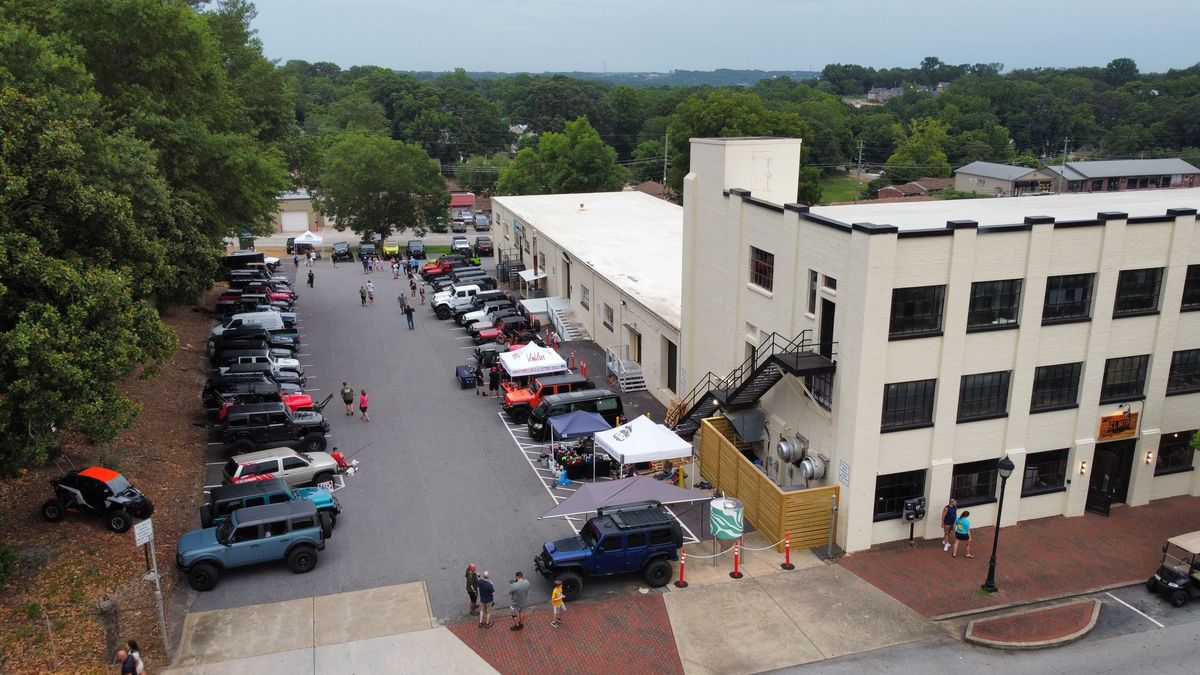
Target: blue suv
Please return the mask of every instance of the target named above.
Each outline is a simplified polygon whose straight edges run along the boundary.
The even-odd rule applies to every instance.
[[[655,588],[665,586],[674,575],[670,561],[678,560],[678,549],[683,545],[680,523],[655,501],[599,508],[597,516],[589,520],[576,536],[545,543],[542,552],[533,560],[536,570],[547,578],[562,581],[565,599],[571,602],[580,596],[584,577],[604,576],[626,573],[641,573],[646,583]]]

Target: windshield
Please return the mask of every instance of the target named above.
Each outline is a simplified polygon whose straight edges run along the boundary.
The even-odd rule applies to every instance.
[[[580,533],[580,535],[585,545],[590,548],[594,546],[601,536],[594,523],[589,522]]]
[[[234,527],[233,524],[233,518],[227,518],[218,526],[216,534],[218,542],[224,543],[229,541]]]
[[[536,418],[540,420],[545,418],[549,406],[547,402],[543,400],[531,413],[531,417]]]
[[[224,470],[225,475],[231,478],[236,476],[240,464],[231,458],[226,464]]]
[[[118,474],[106,482],[108,486],[111,489],[114,495],[119,495],[131,488],[131,484],[122,475]]]

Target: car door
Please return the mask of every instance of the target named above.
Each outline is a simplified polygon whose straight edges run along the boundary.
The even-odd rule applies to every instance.
[[[596,547],[596,555],[592,557],[596,565],[595,574],[602,575],[613,574],[624,571],[626,558],[622,546],[622,538],[620,534],[611,534],[603,537]]]
[[[255,413],[247,416],[248,420],[249,432],[253,439],[258,443],[262,443],[271,439],[269,424],[269,416],[265,413]]]
[[[96,479],[85,476],[77,476],[77,484],[84,503],[80,505],[83,508],[102,513],[106,508],[105,503],[107,496],[110,496],[106,484]]]
[[[233,540],[226,553],[227,561],[230,566],[238,566],[251,564],[258,561],[261,546],[260,539],[260,526],[255,524],[238,527],[231,536]]]
[[[626,571],[636,571],[640,569],[645,558],[648,552],[647,547],[647,536],[646,532],[631,533],[626,534],[626,543],[623,554],[623,569]]]
[[[278,560],[284,558],[290,539],[288,535],[288,523],[286,517],[279,520],[262,524],[262,536],[258,553],[260,560]]]
[[[292,439],[292,435],[289,416],[281,410],[269,413],[269,436],[268,440],[275,441]]]
[[[296,485],[308,482],[312,479],[309,463],[299,456],[289,456],[282,459],[282,475],[289,485]]]

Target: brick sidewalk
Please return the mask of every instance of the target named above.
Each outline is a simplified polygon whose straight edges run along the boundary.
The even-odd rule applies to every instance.
[[[996,580],[999,592],[990,596],[979,589],[986,578],[994,528],[985,527],[973,529],[974,559],[965,559],[961,545],[958,559],[943,551],[940,540],[919,541],[914,549],[901,541],[844,557],[839,564],[928,618],[1076,593],[1103,586],[1146,579],[1157,568],[1162,546],[1167,537],[1200,529],[1200,497],[1175,497],[1136,507],[1114,507],[1109,518],[1089,513],[1079,517],[1053,517],[1023,522],[1001,530]]]
[[[473,621],[447,626],[454,634],[499,672],[507,675],[517,673],[562,674],[648,673],[679,674],[683,671],[669,617],[661,593],[569,604],[561,627],[550,628],[551,615],[548,607],[537,608],[526,615],[525,630],[511,631],[507,609],[497,606],[492,629],[482,629]]]

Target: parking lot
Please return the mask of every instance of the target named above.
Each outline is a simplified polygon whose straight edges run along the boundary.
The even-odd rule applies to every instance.
[[[324,411],[332,427],[328,443],[361,463],[356,475],[340,477],[335,493],[344,510],[314,572],[294,576],[282,564],[230,571],[215,590],[198,595],[191,610],[198,611],[279,601],[423,580],[428,586],[433,615],[444,621],[467,614],[463,572],[470,561],[492,572],[502,603],[506,598],[506,581],[519,569],[532,580],[531,603],[548,600],[550,585],[533,572],[532,559],[546,540],[571,535],[572,525],[560,519],[537,520],[571,489],[547,489],[548,470],[539,471],[536,457],[541,451],[500,415],[497,401],[457,387],[454,366],[470,362],[472,343],[452,321],[438,321],[427,306],[416,305],[415,330],[408,331],[395,298],[408,284],[382,271],[366,275],[358,264],[318,262],[314,289],[300,283],[297,309],[303,346],[299,353],[313,397],[319,401],[340,389],[342,382],[369,391],[370,422],[346,415],[337,396]],[[637,592],[638,578],[616,578],[588,582],[587,599]],[[225,456],[218,445],[209,446],[207,485],[218,485]],[[375,283],[375,304],[361,306],[357,288],[369,278]],[[284,261],[289,276],[296,270]],[[300,279],[308,272],[301,264]]]

